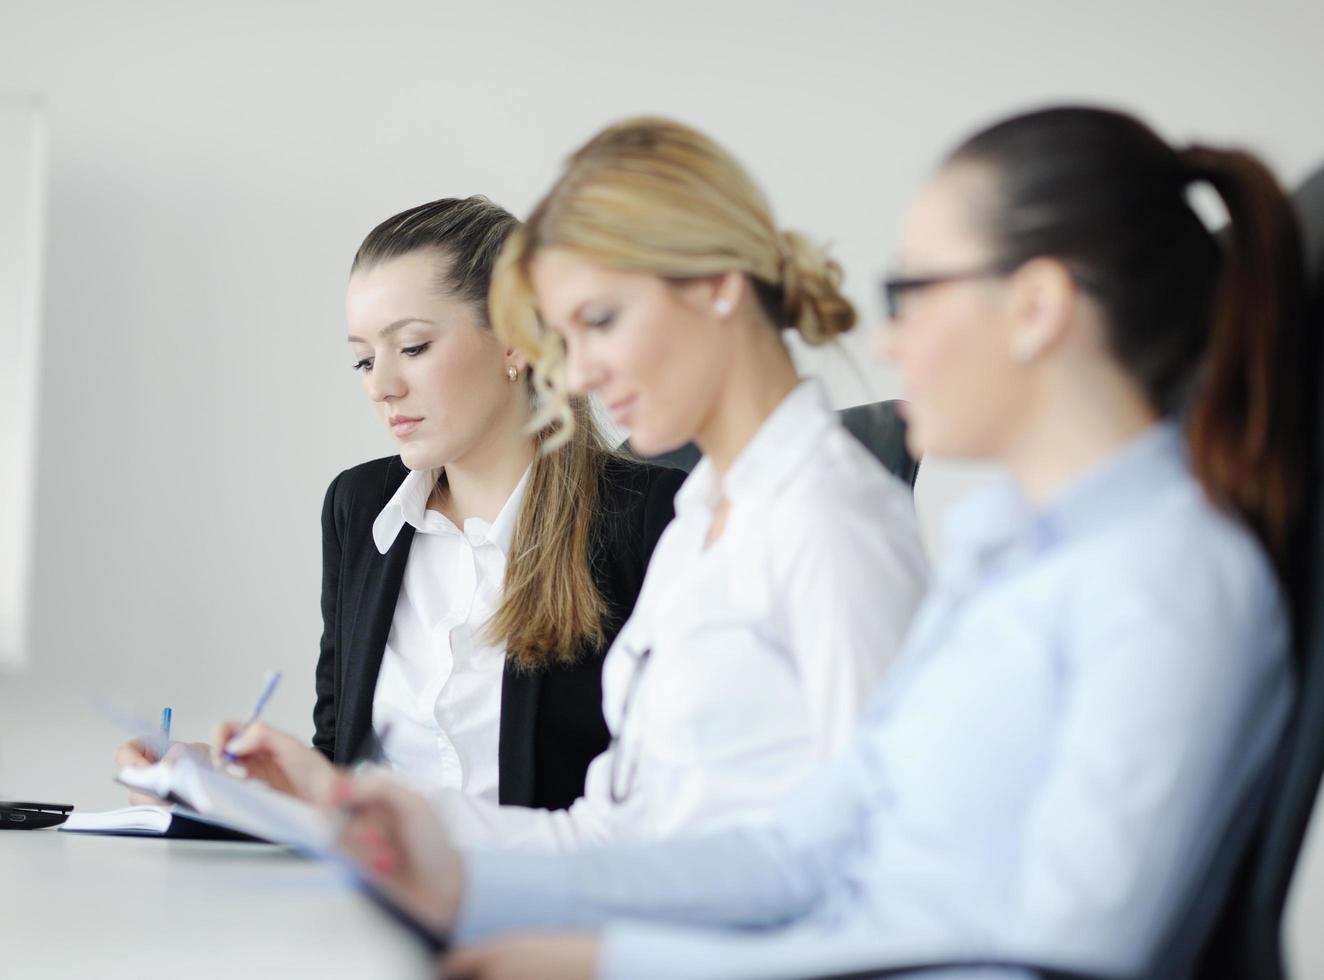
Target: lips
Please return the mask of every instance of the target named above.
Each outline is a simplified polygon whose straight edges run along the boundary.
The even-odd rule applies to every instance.
[[[638,399],[633,396],[610,403],[606,406],[609,415],[617,425],[626,425],[630,414],[637,400]]]
[[[402,438],[412,433],[424,419],[420,417],[391,416],[388,422],[393,434],[398,438]]]

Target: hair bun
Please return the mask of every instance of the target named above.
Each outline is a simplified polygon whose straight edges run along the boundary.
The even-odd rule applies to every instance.
[[[781,257],[781,287],[784,299],[783,309],[786,325],[795,328],[804,340],[811,345],[821,345],[852,329],[858,320],[853,305],[839,290],[843,275],[841,266],[798,232],[786,231],[779,234],[778,240]]]

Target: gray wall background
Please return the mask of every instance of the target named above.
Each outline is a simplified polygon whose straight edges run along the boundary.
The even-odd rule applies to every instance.
[[[30,669],[0,678],[0,792],[107,807],[119,801],[108,756],[119,735],[90,705],[105,698],[147,713],[171,703],[180,737],[202,737],[213,719],[247,713],[264,670],[282,667],[288,676],[268,712],[273,722],[308,735],[319,619],[319,508],[324,487],[340,469],[392,449],[364,403],[343,344],[342,287],[359,238],[386,214],[433,197],[482,192],[523,214],[553,177],[562,157],[607,120],[640,112],[665,112],[703,127],[736,151],[768,191],[784,224],[833,242],[853,297],[876,319],[875,278],[886,265],[907,199],[940,153],[972,126],[1011,110],[1062,99],[1100,100],[1139,111],[1171,138],[1247,143],[1267,155],[1290,182],[1324,159],[1318,97],[1324,89],[1324,5],[1316,3],[1141,2],[878,2],[460,3],[436,1],[187,3],[0,0],[0,88],[41,94],[48,106],[50,174]],[[803,356],[804,368],[823,377],[839,406],[895,395],[893,376],[868,359],[863,335],[836,352]],[[1324,975],[1324,945],[1309,929],[1324,905],[1324,854],[1314,847],[1294,897],[1291,949],[1299,976]],[[980,475],[969,468],[933,462],[923,470],[918,502],[933,543],[946,505]]]

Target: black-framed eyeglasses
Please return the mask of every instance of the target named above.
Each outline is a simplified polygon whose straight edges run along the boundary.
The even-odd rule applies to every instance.
[[[905,294],[949,283],[987,278],[998,278],[1009,274],[1005,265],[990,265],[964,271],[927,276],[913,277],[889,276],[882,281],[881,286],[885,311],[889,320],[896,320],[900,316],[902,300]]]
[[[621,804],[628,798],[633,786],[639,763],[637,754],[631,761],[627,769],[622,761],[624,755],[622,737],[626,730],[627,719],[635,697],[636,691],[652,652],[652,647],[646,647],[635,659],[634,669],[627,687],[615,733],[610,741],[611,763],[609,777],[609,791],[612,804]]]

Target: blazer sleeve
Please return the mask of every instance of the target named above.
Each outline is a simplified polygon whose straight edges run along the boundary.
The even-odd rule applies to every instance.
[[[316,699],[313,715],[315,727],[313,746],[329,759],[333,759],[336,737],[338,659],[337,654],[337,617],[342,556],[341,532],[337,522],[335,499],[342,473],[330,485],[326,493],[322,510],[323,566],[321,601],[323,628],[315,679]]]

